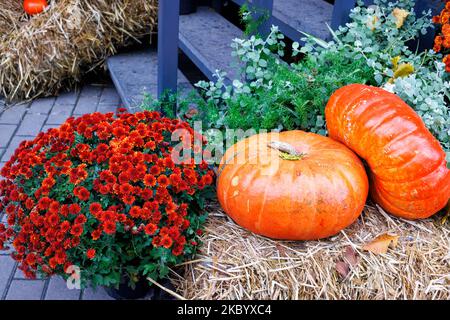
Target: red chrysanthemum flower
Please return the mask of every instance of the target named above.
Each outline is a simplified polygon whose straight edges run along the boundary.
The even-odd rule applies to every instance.
[[[60,212],[63,217],[66,217],[69,213],[69,206],[67,205],[62,205],[60,209]]]
[[[110,235],[115,233],[116,231],[116,223],[111,221],[105,221],[103,224],[103,230],[106,234],[110,234]]]
[[[72,227],[70,231],[71,234],[77,237],[81,236],[81,234],[82,234],[84,230],[82,225],[80,224],[76,224],[73,226]]]
[[[74,222],[76,223],[74,224],[85,224],[87,221],[87,219],[85,215],[81,214],[82,215],[79,215],[76,217]]]
[[[90,196],[90,192],[84,187],[76,187],[74,190],[74,194],[82,201],[86,201],[88,200]]]
[[[54,258],[57,264],[61,265],[65,263],[66,261],[67,256],[65,252],[61,250],[56,252]]]
[[[137,206],[133,206],[130,210],[129,213],[131,217],[135,218],[139,218],[141,214],[141,208]]]
[[[109,210],[107,211],[102,212],[100,219],[100,220],[104,222],[107,221],[112,221],[112,222],[116,221],[116,213],[112,211]]]
[[[156,178],[152,175],[150,174],[148,174],[144,176],[144,183],[147,187],[151,187],[155,186],[156,182]]]
[[[86,253],[87,258],[92,260],[93,259],[95,258],[96,254],[96,250],[91,248],[92,249],[88,249]]]
[[[58,215],[56,214],[51,214],[48,218],[47,220],[50,225],[55,226],[59,223],[60,220]]]
[[[183,252],[184,246],[180,245],[175,245],[173,249],[172,248],[172,253],[176,256],[178,256],[182,254]]]
[[[126,195],[128,195],[132,193],[133,192],[133,188],[129,183],[125,183],[121,185],[119,189],[121,194]]]
[[[148,224],[144,227],[144,229],[145,233],[148,235],[154,235],[156,233],[157,229],[158,229],[156,225],[152,223]]]
[[[100,203],[96,202],[92,203],[89,207],[89,211],[95,216],[102,210],[102,207]]]
[[[152,175],[156,176],[160,174],[161,170],[161,168],[159,166],[155,165],[151,167],[150,172]]]
[[[102,232],[103,231],[98,229],[94,231],[93,231],[91,235],[91,236],[94,241],[98,240],[101,236]]]
[[[173,240],[168,236],[163,236],[161,239],[160,245],[166,248],[170,248],[172,246],[173,242]]]
[[[160,175],[157,180],[159,185],[162,187],[166,187],[168,186],[170,182],[167,176],[165,175]]]
[[[124,196],[122,199],[124,203],[128,205],[132,205],[135,201],[136,198],[134,196],[126,195],[128,196]]]
[[[69,206],[69,213],[74,215],[79,213],[81,211],[81,207],[78,204],[74,203]]]

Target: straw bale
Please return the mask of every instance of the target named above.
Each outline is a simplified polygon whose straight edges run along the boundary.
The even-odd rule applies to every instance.
[[[50,5],[46,11],[30,18],[23,13],[23,9],[19,0],[3,0],[0,4],[0,93],[9,101],[35,98],[39,96],[55,95],[63,88],[71,88],[82,79],[83,75],[101,65],[107,57],[116,53],[119,48],[135,42],[154,31],[157,17],[157,0],[60,0],[50,1]]]
[[[441,224],[442,214],[420,221],[408,221],[390,216],[377,206],[368,204],[358,221],[334,237],[318,241],[278,241],[255,235],[243,229],[226,216],[216,203],[209,208],[210,212],[202,245],[196,258],[177,267],[177,273],[171,272],[171,279],[177,290],[178,298],[195,299],[445,299],[450,300],[450,229],[448,224]],[[399,235],[398,245],[394,248],[390,248],[386,254],[374,254],[362,249],[363,245],[368,243],[378,236],[386,233]],[[343,262],[349,267],[349,272],[345,277],[337,271],[337,264]],[[349,256],[346,252],[354,252]]]

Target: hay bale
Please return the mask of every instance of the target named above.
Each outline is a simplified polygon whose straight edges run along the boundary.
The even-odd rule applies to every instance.
[[[157,0],[60,0],[52,1],[48,9],[43,13],[30,18],[23,14],[23,9],[19,0],[11,0],[0,3],[0,79],[0,93],[9,101],[21,99],[32,99],[37,97],[57,94],[63,87],[70,88],[81,79],[82,75],[103,63],[105,58],[115,53],[117,49],[151,32],[156,25],[157,13]]]
[[[366,206],[364,213],[358,221],[338,235],[326,240],[301,242],[276,241],[252,234],[238,226],[215,205],[211,210],[204,237],[204,242],[196,259],[182,265],[183,272],[179,275],[173,272],[171,278],[180,296],[189,299],[439,299],[450,300],[450,230],[448,225],[441,225],[440,217],[412,222],[392,217],[373,205]],[[378,255],[362,250],[362,246],[377,236],[387,232],[394,233],[400,236],[398,246],[382,255]],[[353,248],[357,258],[356,264],[344,278],[337,272],[336,263],[347,259],[343,258],[348,247]]]
[[[2,41],[11,31],[16,30],[20,27],[20,25],[26,21],[26,16],[24,12],[20,1],[14,0],[4,0],[5,2],[0,4],[0,41]]]

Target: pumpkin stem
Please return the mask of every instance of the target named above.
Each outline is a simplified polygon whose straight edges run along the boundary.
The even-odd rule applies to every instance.
[[[268,147],[276,150],[280,151],[280,155],[278,156],[282,159],[287,160],[299,160],[303,158],[306,154],[298,151],[291,145],[287,143],[279,141],[270,141],[272,142],[268,143]]]

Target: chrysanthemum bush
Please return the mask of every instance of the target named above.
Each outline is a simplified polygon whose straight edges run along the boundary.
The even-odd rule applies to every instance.
[[[41,275],[59,274],[68,277],[68,268],[73,265],[81,269],[81,286],[91,285],[118,286],[123,275],[135,282],[142,275],[157,279],[167,275],[169,266],[181,262],[195,252],[206,216],[200,211],[204,201],[212,192],[213,173],[205,161],[195,164],[193,156],[189,157],[190,151],[194,155],[200,154],[207,142],[186,123],[178,120],[164,118],[157,112],[126,113],[122,109],[120,115],[95,113],[76,118],[70,118],[59,128],[40,134],[32,141],[23,141],[0,173],[5,177],[0,183],[1,206],[7,217],[7,224],[0,224],[0,248],[14,247],[13,258],[19,262],[19,267],[29,279]]]
[[[439,30],[438,31],[434,41],[434,45],[433,50],[436,52],[440,52],[444,54],[443,62],[445,63],[445,70],[450,73],[450,1],[446,0],[445,6],[439,15],[433,17],[432,21],[436,24]]]

